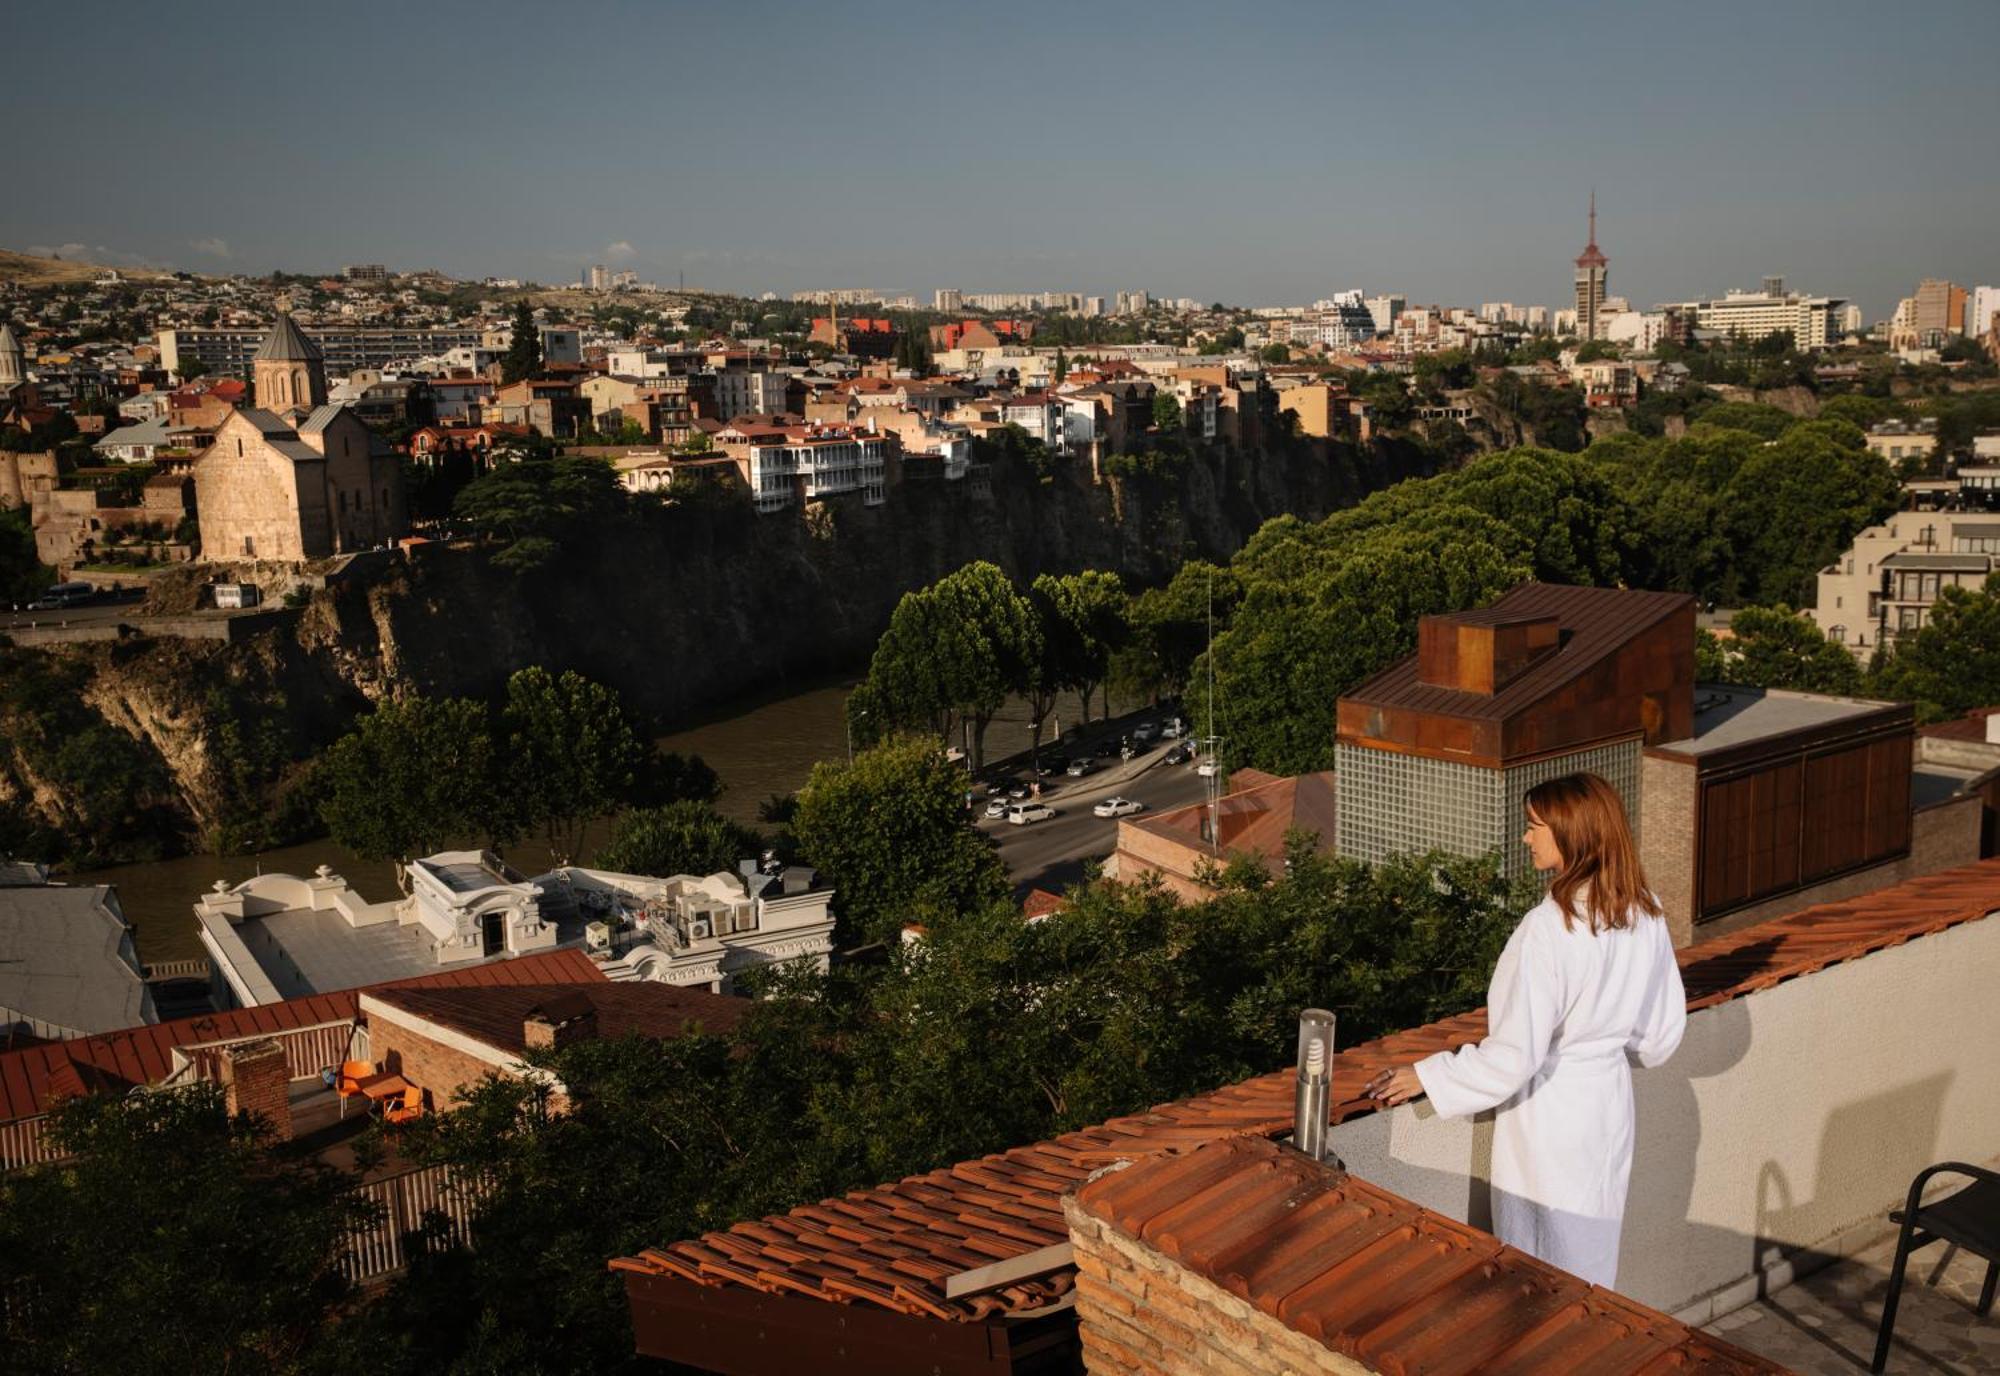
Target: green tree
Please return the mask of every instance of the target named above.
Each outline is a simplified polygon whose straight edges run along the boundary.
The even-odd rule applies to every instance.
[[[1052,666],[1055,686],[1079,693],[1085,722],[1089,722],[1090,698],[1106,680],[1111,657],[1124,643],[1131,631],[1125,615],[1129,601],[1116,575],[1098,569],[1069,575],[1040,575],[1032,586],[1046,658]]]
[[[593,861],[599,867],[623,873],[664,877],[680,874],[706,875],[720,871],[735,873],[740,860],[757,858],[765,844],[762,836],[723,817],[709,802],[684,800],[653,808],[635,808],[618,816],[609,840]]]
[[[1291,360],[1291,354],[1288,346],[1283,343],[1273,343],[1264,347],[1259,354],[1260,361],[1269,364],[1288,364]]]
[[[1702,631],[1696,675],[1703,680],[1760,687],[1846,695],[1860,690],[1862,669],[1847,649],[1827,639],[1810,617],[1793,612],[1788,606],[1739,608],[1732,619],[1729,639],[1720,639]]]
[[[1735,552],[1735,577],[1724,579],[1724,597],[1729,601],[1778,602],[1800,605],[1814,597],[1816,573],[1844,552],[1857,532],[1894,512],[1900,496],[1898,481],[1885,461],[1867,449],[1861,432],[1851,424],[1839,420],[1794,422],[1778,439],[1752,449],[1723,491],[1719,504],[1720,530]]]
[[[565,547],[600,537],[605,523],[618,517],[627,507],[627,497],[610,465],[593,458],[564,457],[551,459],[500,463],[462,488],[453,504],[456,517],[475,532],[503,543],[494,564],[520,574],[547,566]]]
[[[648,750],[627,719],[617,692],[570,669],[554,676],[538,665],[516,671],[509,679],[501,718],[507,786],[505,792],[513,823],[524,830],[540,827],[558,866],[579,854],[585,825],[632,799]]]
[[[259,1122],[226,1115],[220,1087],[202,1083],[184,1089],[130,1096],[92,1095],[66,1099],[53,1110],[47,1130],[66,1160],[0,1175],[0,1293],[6,1294],[6,1368],[47,1373],[293,1371],[332,1333],[350,1289],[337,1267],[350,1231],[373,1220],[373,1208],[358,1196],[358,1178],[277,1146]]]
[[[1155,391],[1152,404],[1152,428],[1164,434],[1178,434],[1183,428],[1183,415],[1180,403],[1173,393],[1163,390]]]
[[[1199,560],[1183,564],[1165,588],[1148,589],[1131,599],[1126,617],[1129,630],[1123,645],[1112,654],[1107,678],[1126,698],[1177,696],[1188,687],[1194,666],[1207,648],[1211,614],[1216,630],[1225,630],[1242,595],[1242,584],[1232,571]],[[1279,518],[1273,525],[1296,518]]]
[[[1894,651],[1869,676],[1872,692],[1916,704],[1920,721],[1936,721],[1955,716],[1973,708],[2000,704],[2000,575],[1994,575],[1976,592],[1958,587],[1942,588],[1924,627],[1897,640]]]
[[[1053,362],[1051,373],[1052,385],[1061,386],[1066,379],[1069,369],[1069,361],[1064,351],[1059,346]]]
[[[513,316],[511,342],[501,361],[503,383],[509,384],[540,375],[543,359],[540,332],[529,300],[525,296],[517,301]]]
[[[947,742],[960,721],[970,725],[973,769],[981,767],[985,730],[1010,693],[1025,690],[1041,652],[1035,619],[1028,602],[995,565],[973,562],[924,589],[903,596],[872,658],[866,687],[877,734],[891,725],[926,726]]]
[[[455,839],[505,834],[504,793],[487,708],[469,699],[413,697],[379,704],[318,759],[313,787],[320,799],[319,812],[335,841],[367,859],[396,862],[399,880],[406,886],[408,861],[440,850]]]
[[[903,736],[858,753],[852,764],[818,763],[799,797],[791,828],[801,855],[831,882],[846,940],[894,942],[904,922],[937,923],[1005,897],[1009,885],[991,842],[968,823],[967,775],[929,740]]]

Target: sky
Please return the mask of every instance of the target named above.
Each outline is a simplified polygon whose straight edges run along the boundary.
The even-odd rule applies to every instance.
[[[1593,188],[1612,292],[1640,306],[1718,294],[1781,273],[1792,288],[1855,299],[1877,320],[1925,276],[2000,283],[1999,0],[1427,3],[938,3],[518,4],[154,5],[77,2],[16,12],[0,100],[9,189],[0,198],[0,247],[210,272],[330,271],[353,261],[570,283],[592,262],[636,270],[642,280],[748,293],[852,286],[899,292],[1135,289],[1246,306],[1307,302],[1351,287],[1452,304],[1565,302]]]

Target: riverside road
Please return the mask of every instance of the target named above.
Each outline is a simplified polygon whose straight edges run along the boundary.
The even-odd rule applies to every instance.
[[[1018,898],[1037,886],[1059,892],[1082,878],[1086,861],[1107,857],[1115,848],[1119,819],[1096,818],[1091,809],[1103,799],[1117,794],[1146,804],[1139,818],[1203,801],[1208,781],[1198,776],[1191,765],[1166,765],[1164,757],[1173,742],[1155,743],[1129,763],[1113,758],[1096,771],[1078,780],[1060,776],[1044,781],[1042,800],[1056,811],[1055,818],[1019,827],[1003,820],[978,820],[979,828],[995,838]]]

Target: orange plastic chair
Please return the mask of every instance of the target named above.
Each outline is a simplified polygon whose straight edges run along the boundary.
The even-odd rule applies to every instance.
[[[425,1110],[422,1098],[423,1091],[412,1085],[403,1092],[398,1101],[385,1102],[383,1116],[387,1122],[399,1124],[422,1116]]]
[[[349,1098],[364,1097],[361,1087],[361,1081],[375,1074],[376,1068],[373,1062],[349,1060],[342,1063],[337,1073],[335,1086],[340,1098],[340,1116],[344,1118],[345,1104]]]

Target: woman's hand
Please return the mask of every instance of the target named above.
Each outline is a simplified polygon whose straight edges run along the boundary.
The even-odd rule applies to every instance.
[[[1381,1072],[1364,1086],[1364,1093],[1390,1107],[1402,1104],[1426,1093],[1413,1065],[1404,1065]]]

